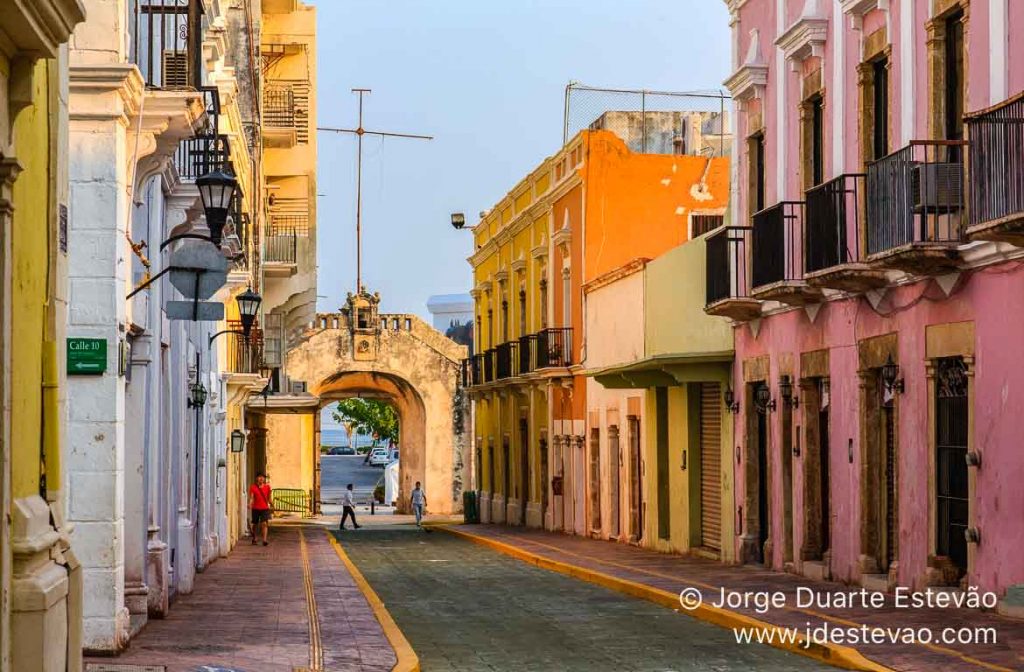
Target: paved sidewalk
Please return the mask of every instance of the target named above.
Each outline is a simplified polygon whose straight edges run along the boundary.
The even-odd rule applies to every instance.
[[[285,523],[272,526],[269,547],[253,546],[244,538],[227,558],[221,558],[197,576],[194,592],[177,597],[165,619],[150,621],[119,657],[86,659],[86,664],[101,664],[166,666],[167,672],[191,672],[221,667],[242,672],[292,672],[299,670],[342,672],[372,672],[390,670],[396,658],[370,607],[331,546],[325,530],[318,526]]]
[[[858,628],[862,625],[886,628],[908,627],[928,629],[938,641],[944,628],[993,628],[999,640],[993,644],[858,644],[854,647],[870,660],[894,670],[930,672],[937,670],[948,672],[964,670],[1024,670],[1024,622],[977,610],[949,608],[896,608],[890,597],[882,608],[796,608],[797,587],[806,587],[831,596],[860,589],[835,583],[812,581],[801,577],[744,566],[727,566],[710,560],[659,553],[622,544],[529,529],[487,525],[453,525],[457,531],[501,542],[542,557],[674,593],[688,587],[699,588],[706,604],[718,604],[721,588],[731,591],[780,591],[786,595],[786,607],[759,613],[753,608],[732,610],[771,624],[795,628],[818,627],[825,623],[833,627]]]

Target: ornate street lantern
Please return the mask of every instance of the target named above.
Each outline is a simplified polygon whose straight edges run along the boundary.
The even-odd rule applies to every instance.
[[[464,228],[465,224],[465,217],[464,213],[457,212],[451,214],[451,224],[456,230],[460,230]]]
[[[244,452],[246,438],[244,432],[238,428],[232,431],[230,438],[230,449],[232,453],[239,453]]]
[[[260,295],[249,289],[237,296],[236,300],[242,325],[244,338],[248,338],[257,315],[262,299]]]
[[[188,406],[191,408],[202,408],[205,404],[207,396],[207,391],[205,387],[202,383],[198,381],[190,386],[190,397],[188,400]]]
[[[739,403],[735,399],[735,395],[731,386],[727,386],[724,393],[724,401],[729,411],[734,414],[739,412],[740,407]]]
[[[215,171],[196,178],[195,183],[200,192],[211,240],[218,248],[221,244],[222,236],[234,194],[237,188],[237,179],[232,175],[222,171]]]
[[[799,398],[793,396],[793,386],[792,381],[789,375],[781,375],[779,386],[780,395],[787,406],[795,409],[799,407]]]
[[[882,381],[886,388],[891,393],[904,393],[904,379],[900,377],[900,366],[893,361],[891,352],[881,370]]]
[[[766,384],[760,384],[755,391],[755,406],[758,412],[763,413],[769,410],[775,411],[776,407],[776,404],[775,400],[771,398],[770,390]]]

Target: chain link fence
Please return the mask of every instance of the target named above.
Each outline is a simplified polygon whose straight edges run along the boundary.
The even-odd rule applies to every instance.
[[[731,149],[731,137],[727,113],[730,97],[722,91],[675,92],[601,88],[570,82],[565,89],[563,145],[584,129],[605,129],[615,131],[633,152],[661,154],[695,154],[727,156]]]

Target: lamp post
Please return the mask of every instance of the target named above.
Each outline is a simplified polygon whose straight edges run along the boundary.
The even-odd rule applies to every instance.
[[[459,230],[463,229],[465,225],[465,217],[464,213],[456,212],[451,214],[451,223],[454,229]]]
[[[237,188],[237,181],[234,175],[221,171],[215,171],[196,178],[195,183],[200,193],[208,227],[210,232],[210,240],[216,247],[220,246],[224,229],[234,194]]]

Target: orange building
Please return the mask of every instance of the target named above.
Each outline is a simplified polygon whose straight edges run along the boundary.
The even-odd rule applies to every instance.
[[[587,315],[587,286],[638,261],[654,258],[722,220],[728,198],[728,158],[634,152],[628,130],[584,130],[527,176],[474,226],[475,252],[469,260],[474,269],[478,353],[465,363],[465,382],[474,403],[476,454],[474,472],[484,521],[539,526],[583,535],[594,529],[590,493],[598,488],[599,474],[589,474],[587,371],[588,339],[617,339],[617,333],[587,334],[587,323],[603,332],[604,321]],[[623,296],[623,310],[643,297]]]

